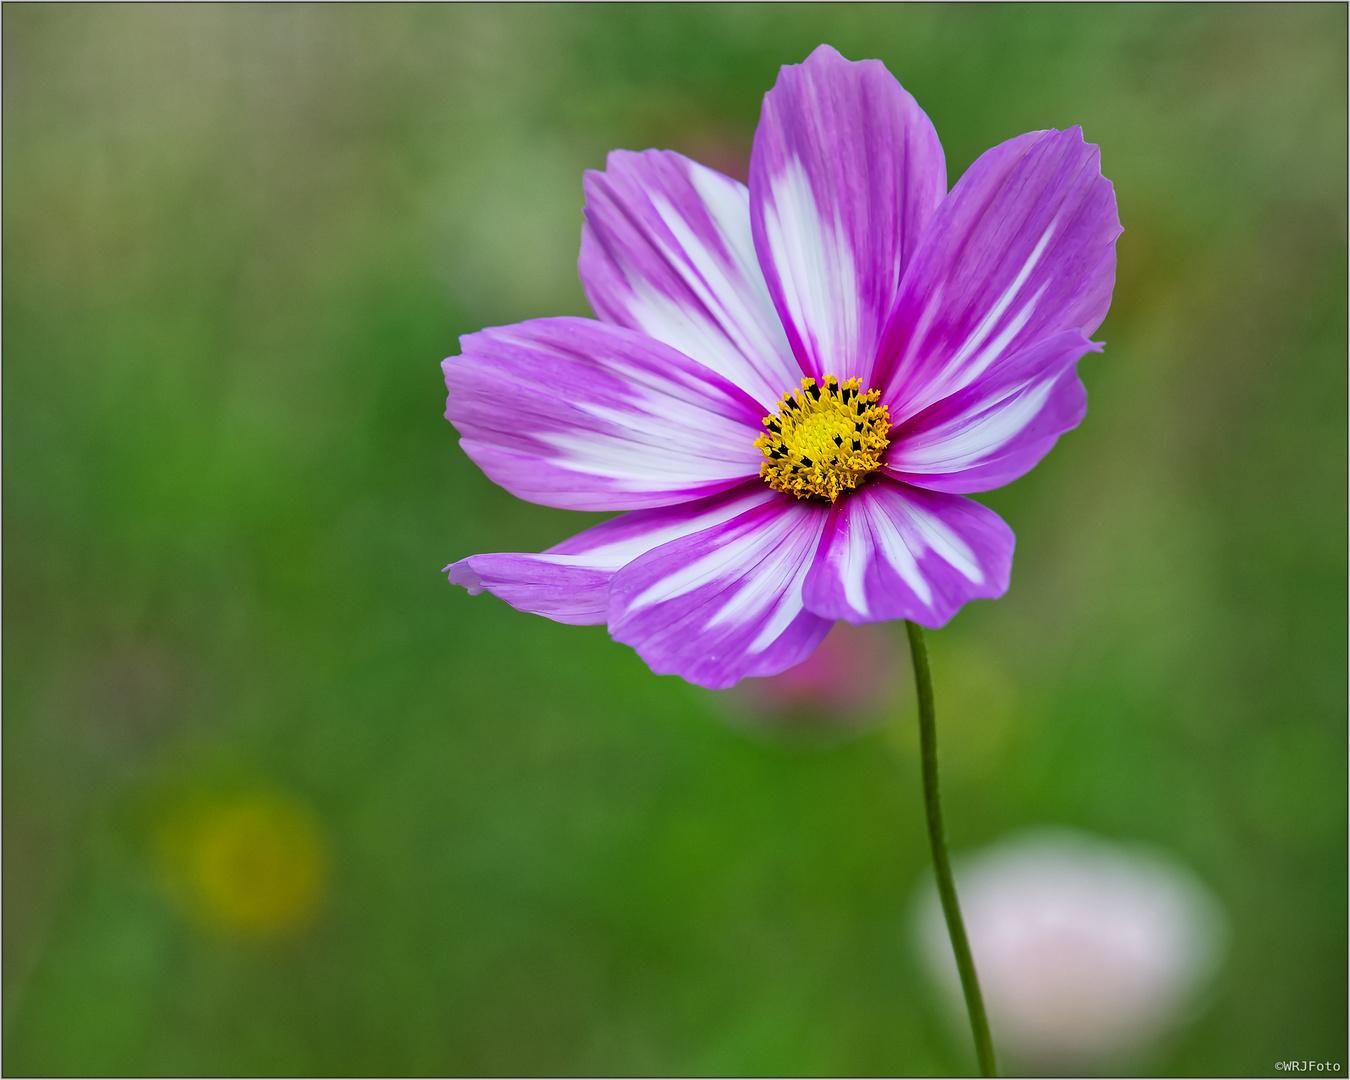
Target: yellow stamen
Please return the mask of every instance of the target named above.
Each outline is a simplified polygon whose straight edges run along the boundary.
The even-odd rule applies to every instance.
[[[804,498],[815,497],[833,502],[844,492],[852,489],[881,465],[881,455],[889,444],[890,421],[887,407],[878,403],[880,395],[876,389],[860,394],[860,379],[855,378],[841,384],[835,376],[826,376],[821,384],[813,378],[802,379],[801,390],[783,394],[777,413],[762,419],[767,431],[753,443],[765,456],[759,474],[772,488]]]

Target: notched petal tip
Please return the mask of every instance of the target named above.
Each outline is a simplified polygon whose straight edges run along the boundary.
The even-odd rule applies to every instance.
[[[442,572],[447,574],[449,583],[464,587],[472,595],[477,595],[484,591],[484,586],[480,575],[474,571],[471,565],[471,559],[464,559],[446,566]]]
[[[872,64],[880,64],[881,62],[873,59],[858,61],[849,60],[833,46],[828,43],[821,43],[807,55],[805,59],[799,64],[788,64],[780,66],[780,72],[799,67],[818,67],[831,66],[842,67],[851,66],[859,63]]]
[[[846,63],[850,62],[833,46],[828,43],[821,43],[806,57],[806,62],[814,61],[821,62],[828,60],[836,60]]]

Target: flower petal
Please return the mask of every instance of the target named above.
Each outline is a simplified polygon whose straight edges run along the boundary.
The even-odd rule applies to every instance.
[[[1084,142],[1080,128],[1028,133],[987,151],[970,167],[935,214],[908,269],[883,347],[878,386],[895,422],[901,423],[930,405],[966,387],[1023,348],[1068,329],[1092,334],[1109,308],[1115,270],[1114,242],[1121,231],[1112,184],[1101,176],[1098,147]]]
[[[473,596],[487,590],[519,611],[542,615],[555,621],[575,625],[603,624],[606,620],[608,586],[613,570],[594,566],[583,556],[517,553],[494,553],[469,557],[445,567],[450,583],[463,586]]]
[[[770,292],[796,356],[807,374],[859,377],[870,386],[875,348],[893,307],[903,274],[935,209],[946,193],[945,159],[930,119],[878,60],[851,63],[823,44],[801,65],[783,67],[774,88],[766,95],[751,160],[750,187],[753,236]]]
[[[967,498],[924,490],[879,477],[834,505],[820,552],[805,580],[803,597],[808,610],[822,617],[860,623],[905,618],[933,628],[943,625],[970,599],[999,597],[1007,590],[1015,537],[1005,523],[992,511]]]
[[[633,646],[656,674],[678,674],[690,682],[713,688],[727,688],[743,677],[775,674],[805,659],[824,636],[832,623],[803,610],[801,590],[830,511],[824,506],[795,500],[761,485],[760,503],[730,520],[658,547],[628,564],[614,576],[610,592],[610,632],[616,640]]]
[[[464,586],[472,596],[487,590],[516,609],[574,625],[604,624],[607,620],[609,584],[614,572],[652,548],[730,519],[763,502],[765,487],[755,480],[709,498],[670,507],[635,511],[615,517],[568,539],[542,553],[496,553],[471,556],[445,567],[451,583]]]
[[[587,171],[584,182],[586,201],[579,270],[590,304],[600,319],[637,330],[681,351],[740,386],[770,412],[784,390],[798,386],[801,375],[768,294],[751,237],[748,190],[741,184],[672,151],[610,152],[605,172]]]
[[[448,393],[446,416],[461,433],[461,446],[491,479],[520,498],[550,506],[584,510],[635,509],[692,500],[728,488],[758,473],[761,456],[752,444],[760,432],[761,407],[726,379],[671,348],[630,330],[590,320],[568,317],[536,320],[462,336],[463,355],[442,362]]]
[[[1086,413],[1086,394],[1074,365],[1089,351],[1101,351],[1101,345],[1091,342],[1076,329],[1057,335],[1019,352],[963,389],[914,416],[894,433],[884,470],[894,478],[932,490],[960,493],[984,491],[1006,484],[1024,474],[1048,453],[1060,434],[1076,426]]]

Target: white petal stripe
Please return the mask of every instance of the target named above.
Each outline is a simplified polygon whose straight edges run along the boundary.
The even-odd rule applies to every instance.
[[[973,412],[926,431],[904,444],[903,471],[910,473],[933,471],[950,472],[973,465],[988,456],[991,448],[1006,443],[1036,417],[1054,389],[1054,382],[1046,380],[1033,385],[1031,380],[1012,388],[1000,400],[1017,399],[1005,408],[992,408],[999,402],[980,402]]]
[[[839,219],[826,220],[817,203],[806,170],[798,159],[790,158],[784,171],[772,178],[770,198],[765,208],[765,233],[775,265],[779,268],[782,292],[791,320],[799,332],[814,339],[803,343],[819,374],[837,374],[842,380],[861,374],[859,350],[871,344],[860,340],[859,300],[860,286],[850,242]]]

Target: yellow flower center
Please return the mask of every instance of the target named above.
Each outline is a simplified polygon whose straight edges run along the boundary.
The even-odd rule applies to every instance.
[[[851,490],[881,465],[881,455],[889,444],[890,419],[886,406],[878,404],[880,391],[859,392],[860,380],[855,377],[841,384],[835,376],[826,376],[821,385],[813,378],[803,378],[800,390],[784,394],[775,415],[766,416],[762,422],[767,431],[754,442],[764,457],[759,474],[772,488],[801,498],[814,497],[834,502],[843,492]]]

